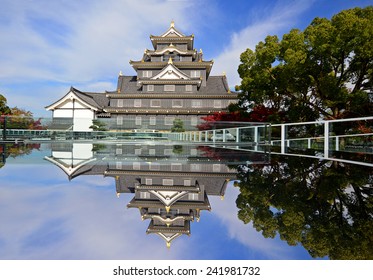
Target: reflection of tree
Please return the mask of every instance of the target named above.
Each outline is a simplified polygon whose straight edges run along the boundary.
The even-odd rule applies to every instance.
[[[10,157],[14,158],[20,156],[27,155],[31,153],[33,149],[39,149],[41,145],[37,143],[33,144],[22,145],[12,144],[8,143],[10,144],[4,144],[0,145],[0,168],[2,168],[5,164],[7,158]]]
[[[259,153],[241,150],[228,149],[224,148],[205,146],[199,146],[198,148],[202,153],[203,156],[207,158],[217,160],[221,160],[227,163],[227,161],[236,163],[237,162],[245,162],[249,161],[259,163],[267,162],[268,160],[269,154],[265,153]]]
[[[261,231],[263,236],[273,238],[277,234],[290,245],[302,244],[312,257],[322,257],[327,256],[332,259],[373,259],[373,169],[355,165],[346,165],[341,163],[294,157],[278,158],[268,165],[240,166],[238,175],[241,182],[239,186],[241,192],[236,202],[239,209],[238,217],[245,223],[252,222],[257,231]]]

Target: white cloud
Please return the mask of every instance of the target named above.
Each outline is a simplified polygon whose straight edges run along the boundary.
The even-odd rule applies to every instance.
[[[115,90],[117,76],[120,70],[127,75],[136,74],[129,64],[130,60],[140,60],[144,49],[152,47],[149,38],[150,33],[157,35],[165,31],[173,18],[181,26],[189,26],[186,11],[194,2],[170,2],[163,0],[153,0],[137,1],[127,0],[57,1],[42,0],[36,1],[28,0],[4,0],[1,5],[0,16],[0,36],[2,40],[0,47],[0,93],[6,96],[10,107],[16,106],[32,111],[35,116],[49,116],[49,113],[44,111],[44,106],[48,105],[65,94],[71,85],[83,91],[92,91]]]
[[[5,43],[1,45],[1,55],[2,66],[0,72],[0,79],[18,81],[38,79],[76,83],[111,78],[121,70],[129,73],[133,72],[128,63],[130,59],[141,59],[142,52],[138,52],[150,45],[149,30],[162,32],[166,30],[171,20],[175,19],[182,24],[186,22],[185,15],[185,9],[191,4],[187,2],[173,3],[159,0],[137,1],[124,0],[92,1],[29,1],[15,0],[2,3],[2,10],[10,11],[10,15],[4,15],[3,19],[4,24],[0,25],[0,35]]]
[[[6,164],[6,171],[1,173],[1,181],[0,220],[3,225],[0,231],[0,259],[182,259],[185,252],[184,248],[187,244],[178,243],[178,250],[167,250],[164,242],[157,236],[149,236],[145,233],[149,220],[141,221],[139,212],[134,209],[126,209],[126,205],[131,195],[116,197],[114,179],[100,176],[84,176],[68,181],[66,175],[55,166],[46,164],[46,166],[22,165],[23,176],[15,175],[20,172],[19,165]],[[39,177],[40,183],[33,174],[38,174],[42,166],[44,176]],[[34,178],[29,181],[31,185],[25,183],[25,178]]]

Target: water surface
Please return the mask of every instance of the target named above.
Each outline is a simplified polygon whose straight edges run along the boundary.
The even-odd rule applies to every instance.
[[[373,172],[372,168],[352,164],[299,157],[274,155],[269,152],[261,153],[194,145],[182,145],[174,143],[139,142],[125,143],[56,142],[30,145],[2,145],[0,165],[0,259],[305,259],[322,258],[345,259],[372,259],[372,214]]]

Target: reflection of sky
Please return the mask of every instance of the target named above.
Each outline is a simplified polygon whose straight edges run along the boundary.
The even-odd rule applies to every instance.
[[[66,175],[58,167],[46,162],[41,164],[39,159],[43,157],[43,152],[36,151],[30,158],[36,164],[15,164],[20,161],[25,162],[27,158],[8,159],[6,164],[0,171],[0,259],[310,259],[309,255],[301,246],[291,247],[279,239],[266,239],[250,225],[244,225],[237,217],[235,202],[239,189],[230,186],[223,201],[218,197],[209,197],[213,211],[202,211],[200,222],[191,223],[191,236],[183,236],[173,241],[170,249],[166,248],[165,243],[159,236],[145,233],[149,220],[141,221],[140,215],[137,209],[127,209],[126,206],[133,194],[122,194],[119,199],[116,197],[114,179],[101,176],[80,176],[69,182]]]

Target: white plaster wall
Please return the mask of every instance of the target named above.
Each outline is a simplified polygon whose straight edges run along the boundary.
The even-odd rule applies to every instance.
[[[52,156],[61,160],[65,159],[69,159],[71,162],[72,154],[71,152],[65,152],[53,151],[52,154]]]
[[[94,119],[94,113],[92,110],[88,109],[79,109],[74,111],[74,126],[73,130],[76,131],[89,131],[93,130],[89,128],[92,124],[92,120]]]
[[[76,160],[80,159],[89,159],[93,157],[93,153],[92,151],[93,145],[89,143],[73,143],[73,156]]]
[[[53,112],[53,117],[58,118],[72,118],[73,116],[73,110],[65,109],[55,109]]]
[[[69,100],[67,100],[58,106],[60,108],[65,108],[63,109],[69,108],[73,108],[73,102],[70,98]]]

